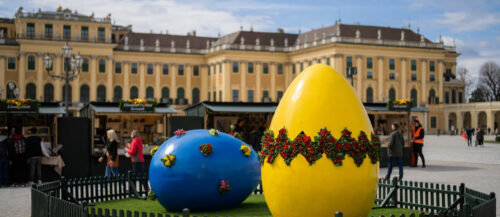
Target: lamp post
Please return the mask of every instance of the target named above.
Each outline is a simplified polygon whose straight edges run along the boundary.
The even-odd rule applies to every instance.
[[[353,76],[357,74],[357,69],[356,67],[348,66],[346,69],[346,77],[351,79],[351,86],[353,86]]]
[[[65,112],[66,110],[65,116],[68,116],[68,112],[69,100],[69,82],[75,79],[79,75],[83,61],[83,60],[79,53],[75,55],[71,55],[72,49],[66,42],[62,49],[63,53],[64,61],[64,67],[63,72],[57,72],[58,74],[51,72],[53,67],[53,59],[50,55],[45,55],[44,60],[44,67],[50,77],[57,79],[65,80],[64,92],[65,92],[64,100],[65,106]]]

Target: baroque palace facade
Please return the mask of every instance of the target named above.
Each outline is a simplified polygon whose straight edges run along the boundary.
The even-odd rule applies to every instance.
[[[111,15],[99,19],[91,15],[83,15],[71,10],[59,8],[55,11],[26,12],[19,8],[14,19],[0,18],[0,87],[4,90],[0,98],[7,98],[9,90],[8,84],[19,87],[19,98],[33,98],[43,101],[64,101],[64,81],[51,79],[44,68],[43,57],[47,54],[54,58],[53,73],[61,73],[63,69],[62,47],[66,42],[85,58],[80,75],[70,83],[69,93],[70,107],[74,112],[90,101],[109,102],[132,98],[153,98],[163,102],[168,102],[178,109],[204,100],[230,102],[278,102],[290,82],[306,67],[319,63],[328,65],[345,75],[347,66],[357,67],[357,74],[352,77],[354,89],[363,102],[385,102],[390,99],[410,98],[420,107],[428,108],[429,113],[417,115],[427,122],[429,128],[447,130],[451,120],[444,111],[447,104],[465,103],[464,84],[455,79],[456,65],[458,54],[453,46],[444,46],[443,41],[433,42],[410,29],[375,26],[338,24],[298,34],[285,33],[280,29],[276,32],[239,31],[220,37],[199,37],[194,31],[184,35],[141,33],[133,32],[131,26],[112,25]]]

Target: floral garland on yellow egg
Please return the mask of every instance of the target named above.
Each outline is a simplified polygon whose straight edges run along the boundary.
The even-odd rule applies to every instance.
[[[325,154],[336,166],[341,166],[346,154],[355,160],[353,161],[358,167],[361,166],[366,156],[368,156],[372,164],[377,163],[380,159],[381,154],[380,145],[380,138],[372,133],[370,142],[365,132],[361,131],[357,140],[351,136],[351,132],[347,128],[343,130],[340,138],[336,139],[332,136],[330,131],[325,128],[321,129],[316,137],[315,135],[313,140],[302,132],[293,140],[289,139],[285,128],[281,128],[275,140],[273,131],[269,130],[265,132],[261,141],[262,149],[260,159],[261,164],[266,162],[272,164],[275,158],[279,155],[283,158],[286,164],[290,166],[290,163],[297,155],[302,154],[309,163],[311,165]]]

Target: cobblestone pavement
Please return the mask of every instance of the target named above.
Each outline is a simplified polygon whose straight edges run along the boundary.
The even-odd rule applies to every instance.
[[[485,144],[484,148],[467,147],[465,140],[458,136],[435,136],[431,135],[425,137],[425,145],[423,150],[426,160],[427,168],[404,168],[404,179],[410,180],[454,184],[465,183],[467,187],[484,192],[496,192],[498,196],[500,193],[500,144]],[[31,211],[30,192],[28,187],[22,188],[0,188],[0,217],[25,217],[30,216]],[[497,216],[500,216],[500,200],[497,200]],[[380,169],[380,177],[385,175],[387,169]],[[396,167],[393,172],[393,176],[399,173]],[[494,139],[491,135],[485,139]]]

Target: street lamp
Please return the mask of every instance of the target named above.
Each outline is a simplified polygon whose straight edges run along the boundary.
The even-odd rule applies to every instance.
[[[50,77],[57,79],[65,80],[65,87],[64,85],[65,95],[65,106],[66,116],[68,115],[68,111],[69,99],[69,82],[75,79],[79,75],[83,62],[83,60],[79,53],[75,55],[71,56],[72,48],[66,42],[62,49],[63,53],[64,61],[64,74],[60,72],[57,74],[51,73],[53,66],[53,59],[50,55],[45,55],[44,60],[44,67]]]
[[[357,74],[357,69],[356,67],[348,66],[346,69],[346,77],[351,79],[351,86],[353,86],[353,76]]]

